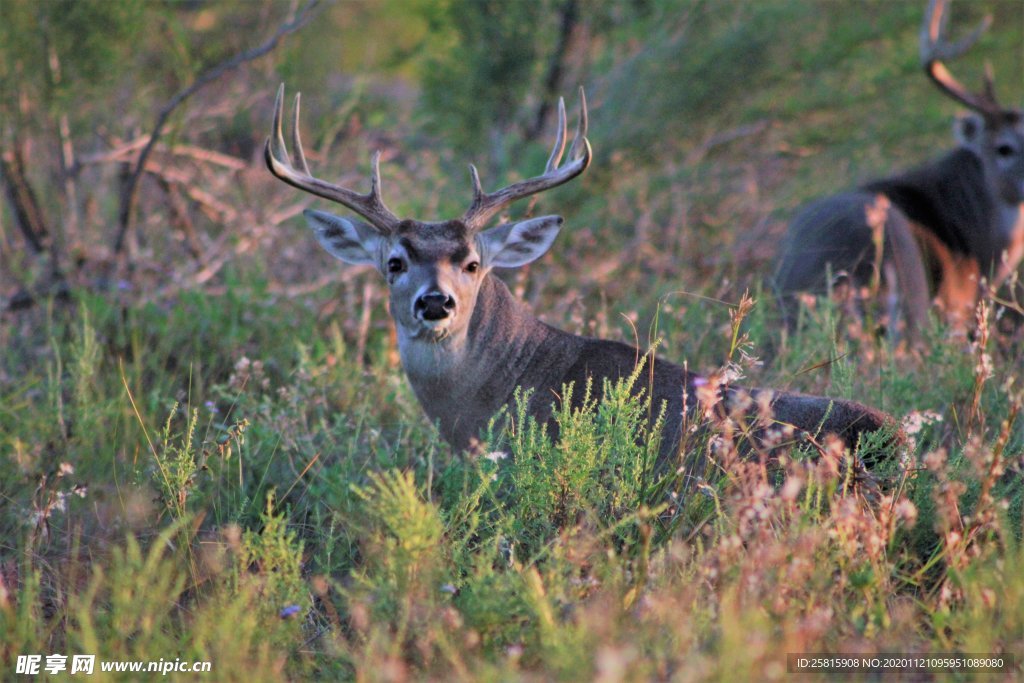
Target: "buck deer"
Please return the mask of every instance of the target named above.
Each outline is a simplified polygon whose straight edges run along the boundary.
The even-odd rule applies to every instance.
[[[987,27],[989,19],[961,41],[951,44],[943,37],[948,21],[944,0],[931,0],[920,33],[920,60],[927,74],[942,92],[975,112],[956,120],[957,148],[936,160],[908,172],[864,184],[860,189],[819,200],[803,208],[792,221],[777,258],[773,282],[789,327],[795,322],[794,294],[803,291],[824,293],[827,271],[848,273],[858,289],[881,281],[890,292],[890,316],[902,310],[910,336],[922,328],[932,299],[953,327],[962,330],[970,320],[985,278],[995,290],[1015,271],[1024,255],[1024,111],[1002,107],[996,100],[991,70],[987,71],[983,89],[974,94],[954,78],[944,63],[968,51]]]
[[[495,414],[513,403],[516,387],[532,391],[527,412],[553,430],[552,409],[566,384],[575,383],[577,400],[589,378],[599,398],[603,378],[627,378],[641,361],[649,363],[636,391],[646,391],[656,409],[666,406],[661,453],[663,463],[679,446],[685,408],[698,406],[697,391],[707,380],[659,358],[647,357],[627,344],[569,334],[539,321],[491,271],[495,268],[514,268],[535,261],[550,248],[564,221],[558,216],[540,216],[486,228],[489,221],[516,200],[548,190],[580,176],[593,158],[587,136],[587,109],[581,88],[579,123],[565,163],[566,117],[564,101],[559,100],[557,137],[543,174],[489,193],[483,191],[476,168],[470,164],[474,200],[461,218],[437,222],[400,219],[385,206],[381,194],[379,152],[373,156],[370,189],[365,195],[312,177],[299,140],[299,96],[295,98],[292,147],[297,163],[291,161],[282,134],[283,84],[277,94],[272,135],[266,143],[265,158],[270,171],[287,184],[341,204],[361,216],[366,222],[315,210],[305,210],[305,217],[322,247],[345,263],[373,265],[386,279],[402,365],[425,413],[439,425],[442,436],[456,449],[468,449]],[[886,414],[854,402],[785,392],[752,391],[754,400],[770,401],[775,419],[809,433],[837,433],[853,441],[862,432],[876,430],[892,421]],[[742,391],[727,387],[720,395],[730,405]]]

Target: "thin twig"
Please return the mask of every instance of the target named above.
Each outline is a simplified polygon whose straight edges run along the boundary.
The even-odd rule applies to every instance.
[[[192,145],[178,144],[168,147],[157,145],[155,149],[162,151],[174,156],[188,157],[198,161],[224,167],[230,170],[239,171],[246,169],[249,165],[244,159],[220,152]],[[118,146],[106,151],[83,155],[79,155],[71,172],[77,174],[86,166],[128,161],[141,148],[149,144],[151,136],[145,135],[128,142],[119,142]]]
[[[763,119],[750,124],[739,126],[728,130],[715,133],[711,135],[687,155],[684,163],[688,166],[695,165],[701,161],[715,148],[738,140],[747,137],[759,134],[767,128],[770,122]]]

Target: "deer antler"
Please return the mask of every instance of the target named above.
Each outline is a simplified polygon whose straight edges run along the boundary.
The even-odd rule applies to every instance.
[[[282,82],[276,97],[272,135],[267,139],[265,147],[265,160],[270,171],[278,178],[295,187],[326,199],[340,203],[365,218],[383,234],[392,234],[400,221],[384,204],[380,193],[379,151],[372,156],[371,190],[366,194],[361,194],[334,184],[323,181],[311,175],[304,155],[299,131],[300,95],[296,93],[292,126],[292,147],[298,162],[297,167],[292,164],[283,138],[282,127],[284,86]]]
[[[955,43],[950,43],[945,40],[944,35],[948,22],[948,15],[945,11],[945,0],[930,0],[925,16],[920,37],[920,57],[922,65],[931,79],[946,93],[963,104],[989,118],[995,118],[1002,114],[1004,110],[995,99],[992,69],[986,69],[984,87],[981,93],[973,93],[954,78],[943,62],[957,58],[971,48],[992,22],[991,16],[987,16],[974,31]]]
[[[470,163],[470,169],[474,193],[473,201],[461,220],[471,232],[482,229],[491,218],[515,200],[544,191],[565,183],[579,175],[587,168],[592,158],[592,150],[586,137],[588,120],[586,102],[583,87],[579,89],[580,105],[580,115],[575,136],[569,152],[569,161],[564,165],[559,166],[565,147],[567,127],[564,99],[559,98],[558,110],[559,118],[557,137],[546,165],[545,172],[541,175],[518,182],[491,193],[485,193],[482,189],[477,168]]]

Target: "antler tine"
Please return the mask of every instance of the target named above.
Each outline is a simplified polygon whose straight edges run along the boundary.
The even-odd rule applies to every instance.
[[[342,204],[368,220],[376,229],[385,234],[392,233],[400,221],[383,203],[380,192],[379,151],[372,158],[371,188],[369,193],[361,194],[335,184],[328,183],[311,175],[303,151],[299,131],[300,97],[296,95],[294,108],[292,137],[293,147],[298,164],[297,168],[292,163],[284,140],[282,127],[284,88],[283,83],[277,93],[272,133],[265,144],[265,161],[271,173],[288,184],[315,195]]]
[[[585,143],[588,129],[588,115],[585,92],[582,86],[579,88],[580,114],[577,124],[577,128],[572,145],[570,149],[570,157],[575,157],[578,151],[578,146],[581,140]]]
[[[988,16],[970,33],[958,41],[952,43],[946,42],[945,35],[950,16],[945,12],[945,0],[930,0],[925,16],[920,36],[920,59],[928,75],[942,91],[966,106],[986,116],[998,116],[1003,110],[994,97],[994,89],[990,81],[986,83],[982,93],[972,93],[953,76],[943,62],[959,57],[972,47],[992,23],[992,17]]]
[[[558,104],[558,120],[557,137],[548,159],[545,169],[545,173],[549,173],[557,168],[564,152],[567,129],[567,119],[564,101],[564,98],[559,97]]]
[[[484,192],[481,185],[478,171],[474,164],[470,163],[469,166],[474,195],[473,205],[477,204],[483,200]]]
[[[301,93],[296,93],[294,100],[292,127],[292,138],[294,151],[299,163],[299,169],[307,176],[311,175],[304,153],[301,142],[299,130]]]
[[[560,98],[558,107],[559,121],[556,139],[543,174],[508,186],[491,193],[485,193],[482,188],[477,169],[470,163],[470,170],[474,195],[472,203],[463,216],[463,222],[472,232],[481,229],[492,217],[514,201],[552,188],[565,183],[580,175],[589,165],[592,158],[591,146],[586,137],[587,123],[586,103],[582,88],[580,88],[580,118],[567,163],[561,164],[562,156],[565,148],[567,127],[564,101]]]
[[[371,187],[370,196],[376,198],[379,203],[381,200],[381,180],[379,164],[380,164],[381,150],[376,150],[372,156],[371,161],[372,168],[371,183]]]
[[[279,159],[285,166],[291,166],[290,158],[283,138],[282,125],[283,111],[284,83],[279,86],[275,101],[272,135],[268,140],[271,146],[271,151],[274,158]]]

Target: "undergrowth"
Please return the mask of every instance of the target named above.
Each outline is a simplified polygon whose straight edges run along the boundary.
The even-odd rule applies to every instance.
[[[126,331],[100,300],[86,297],[45,325],[46,364],[2,385],[0,623],[5,671],[20,654],[87,653],[114,660],[210,660],[219,681],[318,677],[363,679],[539,677],[572,680],[679,678],[773,679],[785,677],[787,652],[1020,652],[1024,644],[1024,547],[1021,543],[1021,387],[1008,351],[982,333],[970,345],[932,335],[917,360],[865,336],[833,335],[832,392],[868,402],[880,391],[903,422],[909,443],[876,459],[869,487],[851,478],[852,453],[838,440],[777,451],[768,459],[744,453],[728,420],[695,421],[686,454],[707,457],[706,468],[655,467],[660,435],[646,424],[659,411],[635,391],[645,373],[605,385],[599,402],[589,386],[564,388],[583,396],[582,407],[557,409],[558,441],[526,416],[527,393],[503,420],[496,420],[477,456],[450,452],[422,416],[380,339],[380,362],[354,357],[337,327],[306,319],[300,309],[248,311],[252,318],[296,320],[310,335],[267,337],[268,354],[249,347],[205,357],[223,319],[190,320],[179,309]],[[767,334],[750,303],[726,328],[729,370],[770,384],[753,353]],[[799,332],[776,347],[782,368],[820,341]],[[125,341],[144,333],[162,341],[127,355]],[[942,382],[928,369],[938,358],[945,363]],[[193,298],[176,307],[214,306]]]

